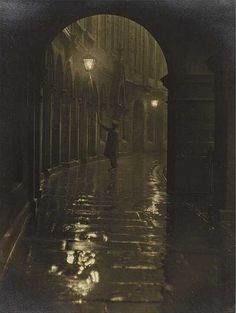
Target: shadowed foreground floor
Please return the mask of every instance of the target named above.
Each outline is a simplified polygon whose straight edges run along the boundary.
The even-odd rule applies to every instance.
[[[165,182],[160,165],[150,156],[133,156],[119,160],[119,169],[114,172],[107,171],[108,165],[107,161],[99,161],[72,168],[51,176],[46,185],[40,205],[36,228],[33,233],[24,237],[21,246],[1,287],[0,304],[1,312],[48,313],[70,313],[74,312],[91,313],[202,313],[221,313],[219,297],[217,290],[219,263],[218,253],[212,238],[213,231],[207,220],[208,205],[205,197],[196,195],[191,197],[168,197],[165,190]]]

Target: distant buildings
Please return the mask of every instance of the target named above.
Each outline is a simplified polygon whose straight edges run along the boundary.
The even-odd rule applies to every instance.
[[[98,15],[80,20],[65,28],[52,42],[45,55],[45,76],[42,88],[42,129],[43,129],[41,166],[42,170],[50,168],[60,164],[68,164],[76,160],[85,161],[89,158],[102,155],[106,136],[103,130],[98,126],[97,119],[98,111],[103,122],[109,126],[112,119],[119,121],[119,129],[122,140],[120,147],[120,153],[127,153],[149,151],[162,151],[166,149],[167,91],[159,80],[167,74],[167,66],[160,47],[151,34],[138,24],[125,18],[111,15]],[[84,68],[83,59],[88,53],[96,58],[96,67],[91,74],[92,81]],[[154,103],[152,107],[152,100],[158,100]]]

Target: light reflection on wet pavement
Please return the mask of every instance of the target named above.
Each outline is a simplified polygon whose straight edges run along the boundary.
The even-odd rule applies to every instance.
[[[120,159],[117,172],[107,172],[107,161],[92,162],[82,166],[64,170],[60,173],[52,175],[46,186],[40,205],[36,231],[30,235],[26,235],[22,243],[22,248],[6,278],[4,285],[0,307],[5,312],[36,312],[45,313],[49,312],[118,313],[157,313],[218,312],[219,304],[217,299],[218,257],[216,248],[212,241],[211,230],[207,221],[207,200],[201,197],[168,197],[165,190],[165,181],[162,176],[161,165],[150,156],[134,156]]]

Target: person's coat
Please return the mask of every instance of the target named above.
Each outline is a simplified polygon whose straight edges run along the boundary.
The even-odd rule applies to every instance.
[[[117,130],[112,128],[107,128],[108,134],[107,133],[107,138],[104,151],[104,156],[106,156],[108,158],[116,158],[118,154],[119,140],[119,135]]]

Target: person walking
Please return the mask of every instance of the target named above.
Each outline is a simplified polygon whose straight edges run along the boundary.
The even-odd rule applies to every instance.
[[[118,124],[116,121],[112,121],[112,124],[110,128],[103,125],[100,119],[100,117],[98,121],[100,123],[99,124],[103,129],[107,131],[107,137],[104,152],[104,156],[108,158],[110,161],[111,165],[111,169],[116,169],[117,167],[118,150],[119,146],[119,141]]]

